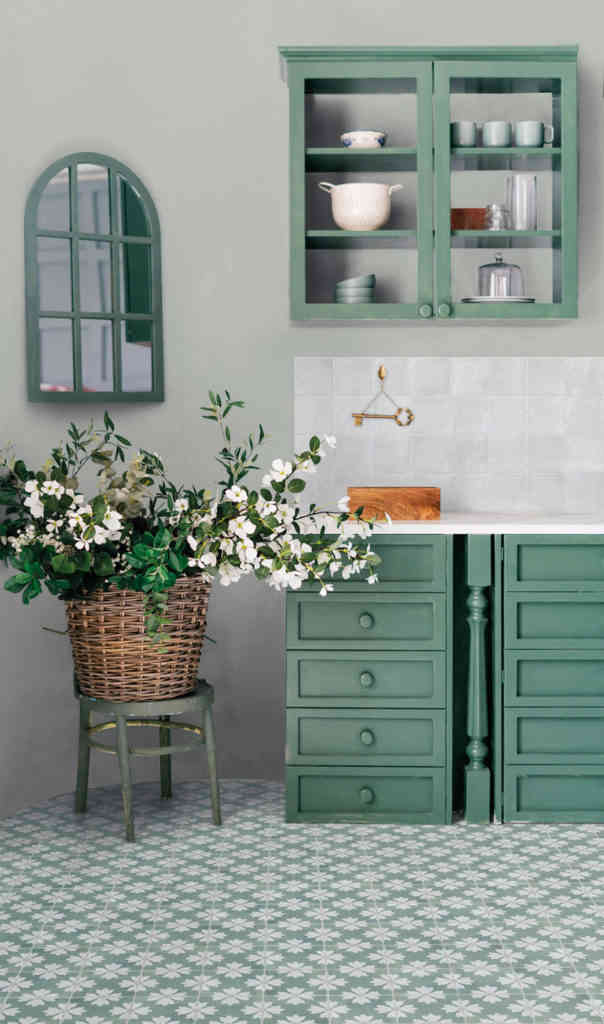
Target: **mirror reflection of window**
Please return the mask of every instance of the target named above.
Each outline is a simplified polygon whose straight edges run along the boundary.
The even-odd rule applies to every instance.
[[[26,275],[29,379],[30,397],[34,400],[56,398],[62,393],[102,399],[108,394],[127,401],[128,395],[156,400],[163,399],[163,377],[159,225],[154,205],[143,184],[126,168],[113,159],[92,154],[76,154],[50,167],[32,188],[26,214]]]

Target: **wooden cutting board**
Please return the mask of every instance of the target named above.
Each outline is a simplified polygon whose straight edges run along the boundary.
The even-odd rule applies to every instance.
[[[354,512],[359,507],[363,506],[363,519],[385,520],[387,513],[393,521],[424,520],[435,520],[440,518],[440,488],[436,487],[349,487],[348,491],[350,512]]]

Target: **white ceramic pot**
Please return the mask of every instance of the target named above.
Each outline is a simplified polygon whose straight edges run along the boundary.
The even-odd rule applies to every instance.
[[[331,195],[333,219],[338,226],[345,230],[367,231],[379,229],[388,222],[391,211],[391,194],[404,187],[400,184],[391,185],[365,182],[355,182],[336,185],[326,182],[319,182],[319,188]]]

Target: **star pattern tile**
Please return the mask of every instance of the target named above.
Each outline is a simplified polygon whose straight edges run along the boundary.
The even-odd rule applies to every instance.
[[[223,782],[223,828],[211,825],[208,787],[188,782],[176,787],[173,801],[160,801],[157,786],[137,785],[135,792],[137,844],[123,842],[120,790],[112,787],[91,792],[88,815],[74,816],[71,796],[57,798],[0,823],[0,1022],[95,1024],[380,1024],[604,1024],[604,828],[595,825],[433,826],[284,824],[283,788],[274,782]]]

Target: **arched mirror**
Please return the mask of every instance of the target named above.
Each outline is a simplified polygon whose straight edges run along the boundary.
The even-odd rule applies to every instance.
[[[76,153],[55,162],[40,176],[29,194],[25,216],[26,306],[28,354],[28,390],[31,401],[163,401],[163,365],[160,232],[156,208],[145,186],[124,164],[96,153]]]

